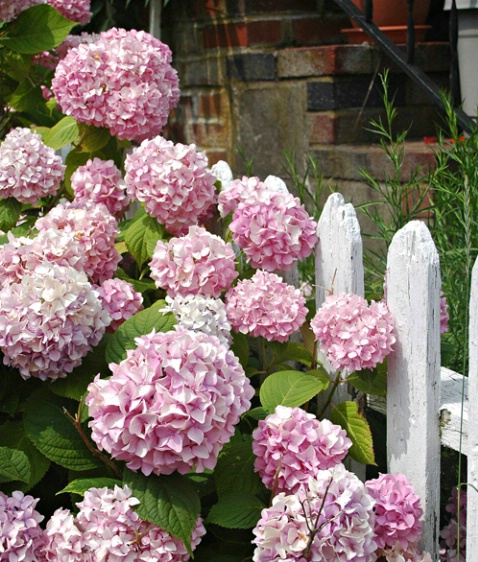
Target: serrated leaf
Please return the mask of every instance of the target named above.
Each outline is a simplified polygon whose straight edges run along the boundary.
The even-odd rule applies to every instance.
[[[263,502],[253,495],[239,494],[228,494],[220,497],[218,503],[212,507],[207,518],[206,522],[214,524],[231,529],[247,529],[255,527],[261,515],[261,511],[267,506]]]
[[[152,257],[156,243],[164,237],[165,231],[163,226],[159,224],[157,220],[146,213],[140,215],[138,219],[133,221],[124,233],[125,242],[128,250],[134,258],[138,265],[140,267]]]
[[[46,4],[42,4],[30,8],[20,13],[18,17],[3,28],[0,43],[5,45],[14,51],[24,54],[35,54],[50,50],[57,46],[66,38],[70,31],[76,24],[65,18],[56,10],[52,7]]]
[[[200,512],[200,500],[191,483],[186,477],[176,473],[169,475],[157,476],[153,474],[147,477],[142,474],[132,472],[126,469],[124,473],[123,481],[132,491],[132,495],[142,502],[134,508],[140,517],[157,525],[177,538],[183,541],[189,553],[191,554],[191,547],[190,540]]]
[[[367,394],[379,396],[386,396],[387,382],[387,370],[382,364],[371,370],[366,369],[354,372],[347,377],[347,382],[357,389]]]
[[[18,480],[22,482],[28,483],[31,477],[30,464],[29,460],[26,454],[22,451],[2,446],[0,449],[0,481],[16,481]]]
[[[374,453],[372,434],[368,423],[364,417],[358,410],[358,404],[350,401],[344,401],[332,409],[331,421],[335,424],[340,425],[346,432],[353,444],[349,451],[350,456],[359,463],[376,465]]]
[[[76,479],[71,482],[63,489],[56,493],[56,495],[63,493],[71,493],[83,496],[85,492],[92,488],[101,488],[106,487],[114,490],[114,485],[122,486],[122,482],[120,480],[104,477],[97,478],[92,478]]]
[[[268,376],[263,383],[260,389],[260,399],[262,406],[270,412],[274,411],[277,405],[280,405],[292,407],[301,406],[319,393],[327,388],[329,381],[326,382],[318,377],[299,371],[289,370],[274,373]]]
[[[7,232],[13,228],[16,224],[18,220],[21,213],[22,208],[22,204],[14,198],[11,197],[6,199],[0,199],[0,230]]]
[[[263,489],[263,485],[259,476],[254,470],[254,466],[255,456],[252,451],[252,437],[246,434],[240,442],[235,441],[226,445],[221,453],[214,471],[218,496],[230,494],[232,490],[239,489],[241,493],[253,495],[257,493]]]
[[[46,133],[44,134],[42,139],[45,144],[55,150],[57,150],[77,140],[79,135],[79,126],[73,116],[65,116]]]
[[[32,442],[44,456],[63,467],[77,471],[86,470],[101,466],[101,462],[91,453],[76,429],[64,412],[63,407],[65,400],[61,401],[53,395],[47,399],[37,395],[32,395],[26,404],[24,419],[24,425],[26,433]]]
[[[165,307],[165,301],[161,300],[155,302],[152,306],[135,314],[120,326],[116,332],[109,338],[106,348],[105,356],[108,363],[120,363],[126,356],[126,350],[135,348],[135,338],[144,335],[151,333],[154,328],[158,332],[166,332],[172,329],[176,323],[175,316],[171,313],[164,314],[161,310]]]

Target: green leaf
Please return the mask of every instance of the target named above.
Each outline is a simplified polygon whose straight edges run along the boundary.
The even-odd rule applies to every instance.
[[[251,417],[252,419],[259,420],[263,420],[269,414],[268,410],[262,407],[257,407],[249,410],[244,413],[244,416]]]
[[[21,213],[22,208],[22,204],[14,198],[11,197],[6,199],[0,199],[0,230],[7,232],[13,228],[16,224],[18,220]]]
[[[16,19],[4,27],[0,42],[14,51],[24,54],[35,54],[52,49],[57,46],[66,38],[70,31],[76,24],[65,18],[56,10],[47,4],[35,6],[22,12]]]
[[[125,469],[124,473],[123,482],[130,487],[133,496],[140,500],[140,504],[134,508],[140,517],[157,525],[177,538],[183,541],[190,554],[191,550],[190,540],[200,512],[200,500],[191,483],[186,477],[176,473],[169,475],[157,476],[153,474],[147,477],[139,473],[135,473]]]
[[[81,142],[80,147],[80,152],[85,153],[91,153],[99,151],[107,145],[111,138],[109,130],[105,128],[101,128],[90,125],[81,124],[80,126]]]
[[[350,456],[358,462],[365,464],[371,464],[376,465],[375,460],[371,430],[368,423],[364,417],[358,410],[358,403],[347,401],[339,404],[332,410],[331,421],[345,429],[353,444],[349,451]]]
[[[70,419],[66,416],[63,406],[65,399],[61,400],[52,395],[45,398],[40,392],[31,396],[26,404],[24,418],[24,427],[29,438],[44,456],[63,467],[77,471],[86,470],[101,466],[101,462],[89,450]]]
[[[253,495],[257,493],[263,489],[263,485],[259,476],[254,470],[254,466],[255,456],[252,451],[252,437],[249,435],[243,435],[243,441],[234,441],[228,444],[224,447],[218,460],[217,465],[214,471],[218,496],[230,494],[232,490],[241,490],[241,493]]]
[[[112,334],[107,344],[105,355],[107,363],[120,363],[127,355],[126,350],[135,348],[135,338],[151,333],[154,328],[158,332],[166,332],[172,329],[176,322],[174,315],[170,313],[163,314],[162,310],[165,306],[165,301],[161,300],[155,302],[152,306],[135,314],[120,326],[116,332]]]
[[[373,370],[363,370],[354,372],[347,377],[347,382],[351,384],[355,388],[367,394],[382,396],[386,396],[387,382],[387,372],[386,368],[382,363]]]
[[[85,165],[90,158],[89,154],[79,152],[77,148],[69,152],[66,157],[65,161],[66,167],[64,179],[66,185],[69,189],[71,186],[71,176],[76,170],[80,166]]]
[[[231,529],[246,529],[253,528],[257,523],[260,518],[262,509],[267,506],[255,496],[238,493],[225,495],[220,497],[218,503],[212,507],[207,518],[206,522],[214,524]]]
[[[22,55],[8,49],[3,49],[0,53],[1,58],[0,61],[2,69],[2,72],[17,82],[22,82],[29,75],[31,68],[31,57],[26,55]]]
[[[231,350],[238,359],[243,368],[246,369],[250,356],[248,339],[246,335],[241,333],[238,333],[232,332],[233,340],[231,347]]]
[[[138,280],[133,278],[128,275],[119,267],[116,272],[115,277],[126,281],[132,284],[135,290],[139,292],[143,293],[149,290],[156,290],[157,288],[153,280],[147,279]]]
[[[106,487],[114,490],[114,485],[122,486],[122,482],[120,480],[104,477],[97,478],[90,478],[76,479],[71,482],[63,489],[56,493],[56,495],[63,493],[71,493],[83,496],[85,492],[92,488],[101,488]]]
[[[288,342],[284,349],[277,354],[273,359],[272,366],[280,364],[286,361],[292,361],[299,362],[303,364],[308,367],[311,365],[312,359],[311,355],[303,344],[296,342]]]
[[[156,243],[164,237],[165,231],[163,226],[159,224],[157,220],[145,213],[141,214],[138,219],[133,221],[124,233],[126,246],[134,258],[138,265],[140,267],[152,257]]]
[[[262,406],[271,412],[275,411],[275,406],[280,405],[292,407],[300,406],[308,401],[317,394],[326,389],[330,381],[326,382],[319,377],[299,371],[289,370],[274,373],[268,376],[263,383],[260,389],[260,399]]]
[[[0,447],[0,481],[15,481],[17,480],[28,483],[31,477],[30,464],[29,460],[26,454],[22,451],[6,447]]]
[[[21,83],[20,83],[16,89],[7,99],[7,104],[19,112],[33,110],[43,103],[44,101],[40,87],[31,82],[28,78]]]
[[[55,150],[57,150],[77,140],[79,135],[79,127],[73,116],[65,116],[48,131],[43,136],[43,142]]]

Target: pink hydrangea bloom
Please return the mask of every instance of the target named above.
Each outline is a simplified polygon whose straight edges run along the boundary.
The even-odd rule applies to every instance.
[[[242,179],[231,180],[224,183],[218,197],[218,208],[220,215],[224,218],[230,213],[236,210],[240,202],[246,201],[257,191],[267,189],[263,182],[262,183],[258,177],[251,177],[243,176]]]
[[[145,140],[125,158],[125,180],[128,194],[131,198],[144,202],[147,212],[165,226],[167,230],[173,234],[178,235],[186,233],[189,226],[198,224],[199,218],[207,212],[215,199],[215,178],[207,168],[207,159],[205,153],[197,151],[195,145],[176,144],[159,136],[149,140]]]
[[[39,554],[45,542],[44,530],[39,526],[44,517],[34,509],[39,500],[24,494],[20,491],[14,491],[10,497],[0,491],[0,561],[31,562],[41,562],[45,559]]]
[[[52,88],[63,113],[73,116],[79,122],[110,129],[111,133],[121,139],[141,141],[159,134],[166,123],[169,113],[179,99],[179,91],[177,73],[171,66],[171,51],[166,45],[146,32],[113,28],[101,33],[97,41],[90,43],[83,43],[69,51],[64,59],[59,62],[52,83]]]
[[[0,292],[0,348],[4,354],[4,363],[18,368],[22,377],[26,379],[32,376],[44,380],[64,377],[78,365],[91,348],[99,343],[110,320],[109,314],[103,310],[97,293],[93,290],[84,273],[71,268],[42,262],[32,271],[23,275],[21,282],[7,284]]]
[[[176,331],[149,334],[136,339],[137,349],[127,351],[127,358],[118,365],[110,364],[113,375],[107,381],[98,377],[89,386],[86,400],[91,418],[92,437],[100,449],[105,450],[118,460],[123,460],[131,470],[151,474],[169,474],[176,470],[183,474],[193,469],[198,472],[214,468],[222,446],[229,441],[241,416],[249,407],[254,391],[236,357],[213,336],[177,327]]]
[[[95,33],[83,32],[77,35],[68,35],[64,41],[54,49],[60,59],[64,58],[67,54],[70,49],[75,48],[82,44],[87,44],[96,42],[100,38],[99,34]]]
[[[117,278],[105,280],[101,286],[95,287],[98,292],[103,307],[111,317],[112,321],[107,331],[111,333],[117,330],[122,323],[139,311],[143,309],[143,298],[142,294],[134,290],[133,285],[126,281]]]
[[[420,537],[422,525],[420,521],[423,511],[420,505],[420,498],[416,495],[413,487],[405,475],[398,473],[396,474],[382,474],[376,479],[364,483],[368,492],[375,501],[375,537],[379,548],[392,547],[397,541],[404,550],[414,546]]]
[[[329,295],[311,322],[311,327],[316,338],[320,343],[320,348],[335,369],[346,369],[350,372],[365,369],[372,369],[383,360],[385,356],[389,354],[396,340],[393,330],[392,320],[389,310],[384,302],[372,302],[369,306],[366,300],[358,295],[341,293],[337,295]]]
[[[229,288],[238,274],[235,269],[235,255],[231,244],[223,241],[220,237],[210,233],[202,227],[191,226],[187,235],[179,238],[173,238],[168,242],[158,241],[154,251],[150,266],[152,279],[156,282],[157,287],[165,289],[171,297],[177,296],[198,295],[217,298],[223,290]]]
[[[446,297],[441,291],[440,300],[440,333],[442,334],[448,331],[449,317],[448,306]]]
[[[90,201],[104,204],[112,215],[119,215],[125,210],[129,203],[129,199],[125,193],[125,184],[120,171],[116,166],[112,160],[105,161],[95,157],[93,160],[88,160],[86,164],[77,168],[71,177],[71,186],[75,196],[75,200],[79,202],[84,201]]]
[[[226,293],[226,307],[228,318],[234,330],[241,333],[264,337],[269,341],[286,342],[289,336],[296,332],[305,321],[307,313],[304,296],[300,290],[284,282],[278,275],[264,271],[258,270],[251,279],[244,279]]]
[[[250,194],[246,200],[241,201],[233,214],[233,220],[229,226],[234,242],[242,249],[254,268],[261,268],[269,271],[290,269],[296,260],[308,257],[313,251],[317,242],[317,223],[310,217],[298,198],[288,193],[277,192],[266,187]]]
[[[48,195],[54,195],[58,190],[64,175],[65,166],[62,162],[61,157],[55,154],[54,150],[43,143],[40,135],[27,128],[18,127],[7,134],[3,142],[0,146],[0,197],[4,199],[12,196],[22,203],[30,203],[35,204],[40,199]]]
[[[45,549],[47,562],[159,562],[186,562],[190,557],[183,542],[175,538],[156,525],[140,519],[133,507],[139,504],[139,500],[131,495],[131,490],[126,486],[122,487],[116,486],[112,489],[105,488],[92,488],[85,492],[83,501],[76,504],[79,510],[75,518],[68,510],[58,509],[47,523],[46,533],[48,542]],[[206,531],[199,517],[191,538],[191,547],[194,551]]]
[[[92,282],[100,283],[113,277],[121,257],[115,247],[115,239],[119,232],[117,222],[104,205],[82,202],[81,204],[73,203],[60,204],[50,210],[48,214],[36,221],[35,226],[41,232],[50,229],[60,231],[79,241],[80,245],[80,250],[84,257],[83,269]]]
[[[82,25],[86,25],[90,20],[92,16],[90,9],[90,0],[47,0],[49,4],[57,10],[61,15],[70,20]]]
[[[451,514],[451,520],[440,532],[440,562],[466,562],[466,546],[467,530],[466,526],[467,516],[467,495],[466,490],[462,490],[460,494],[460,511],[459,522],[460,534],[459,549],[458,546],[458,489],[454,488],[446,506],[446,511]]]
[[[345,470],[342,464],[331,469],[319,471],[315,477],[311,477],[307,488],[293,495],[280,493],[273,498],[271,506],[262,510],[261,517],[254,530],[256,548],[253,557],[253,562],[266,562],[284,560],[291,562],[321,561],[348,562],[375,562],[376,558],[375,551],[377,546],[374,539],[373,527],[374,523],[373,500],[367,493],[363,484],[355,475]],[[315,531],[315,535],[311,535],[311,529]]]
[[[420,552],[415,548],[411,548],[403,549],[397,541],[392,547],[384,549],[380,549],[376,552],[379,556],[379,560],[383,560],[385,562],[433,562],[430,554],[426,552]]]
[[[352,444],[345,431],[339,426],[333,424],[327,419],[320,421],[312,414],[306,412],[300,408],[293,408],[282,406],[277,406],[274,413],[259,421],[258,428],[254,430],[252,449],[256,457],[254,465],[255,471],[259,473],[265,486],[278,492],[295,493],[302,487],[306,486],[310,476],[315,476],[319,470],[332,468],[343,460]]]
[[[42,4],[46,2],[46,0],[2,0],[0,3],[0,21],[9,22],[16,18],[20,13],[29,8],[35,5]]]

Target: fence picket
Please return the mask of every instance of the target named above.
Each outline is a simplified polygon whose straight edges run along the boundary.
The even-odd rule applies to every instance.
[[[440,471],[439,409],[440,405],[440,365],[439,300],[440,282],[439,259],[437,251],[425,223],[413,221],[396,233],[389,248],[387,268],[387,302],[393,316],[397,338],[394,351],[388,358],[387,421],[387,448],[389,472],[401,472],[407,475],[421,498],[424,511],[423,526],[423,546],[432,556],[432,560],[438,560],[438,542]]]

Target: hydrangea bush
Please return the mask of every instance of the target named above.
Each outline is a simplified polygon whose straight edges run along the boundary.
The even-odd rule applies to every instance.
[[[84,23],[90,18],[89,2],[15,0],[0,11],[3,22],[0,57],[10,72],[5,101],[13,125],[0,146],[0,352],[0,562],[184,562],[194,556],[198,562],[287,561],[388,562],[428,560],[418,549],[422,513],[417,496],[404,475],[383,475],[364,484],[345,467],[350,457],[367,465],[375,462],[370,428],[357,403],[335,404],[330,420],[323,416],[337,386],[349,382],[366,391],[369,378],[362,373],[380,364],[395,345],[392,319],[385,302],[369,303],[355,294],[332,295],[316,311],[312,286],[291,284],[284,272],[312,254],[317,242],[317,223],[280,178],[235,177],[225,161],[211,166],[206,155],[193,145],[176,144],[160,135],[180,95],[169,47],[144,32],[114,29],[95,35],[66,36],[75,22]],[[21,19],[25,36],[9,43],[17,17]],[[20,55],[32,65],[27,78],[14,64]],[[33,87],[31,97],[20,101],[14,92],[26,84]],[[52,31],[31,44],[40,21]],[[317,361],[319,347],[333,367],[329,371]]]

